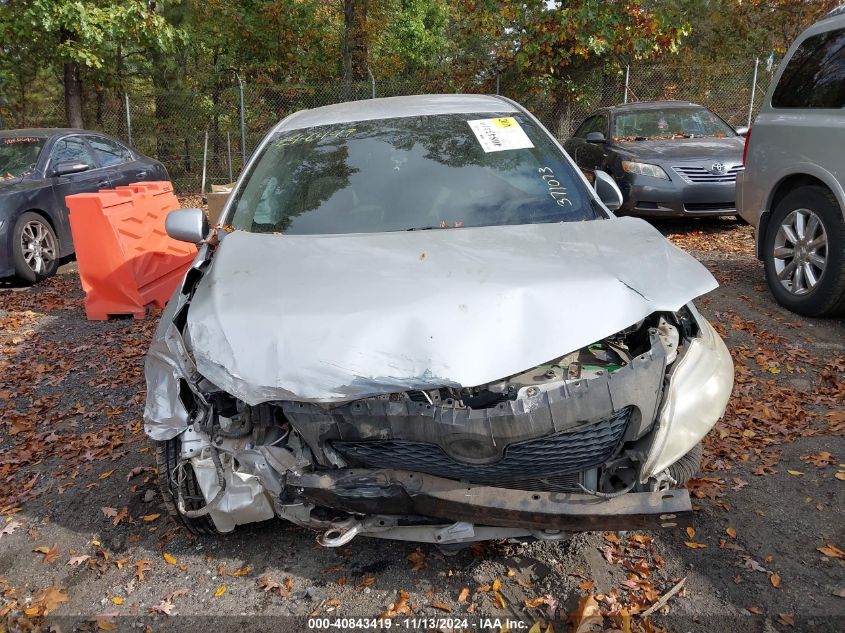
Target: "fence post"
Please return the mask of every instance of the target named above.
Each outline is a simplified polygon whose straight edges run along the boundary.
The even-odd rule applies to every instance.
[[[242,161],[242,171],[246,165],[246,132],[245,119],[244,96],[243,83],[239,75],[239,73],[235,72],[235,76],[239,86],[239,96],[240,118],[241,139]]]
[[[200,193],[204,198],[205,194],[207,161],[208,139],[208,131],[206,128],[204,139],[203,160],[202,174],[201,187],[201,191]]]
[[[371,81],[372,93],[372,99],[376,99],[376,84],[374,76],[368,64],[367,66],[367,70]]]
[[[626,65],[625,79],[624,94],[624,98],[623,103],[627,104],[628,100],[629,81],[630,69],[630,65]]]
[[[756,92],[756,85],[758,73],[759,57],[755,57],[755,62],[752,83],[751,97],[749,107],[747,125],[750,129],[752,123],[752,119],[754,103]]]
[[[127,135],[128,143],[130,147],[133,145],[132,136],[130,104],[128,93],[124,92],[124,100],[126,116],[127,130]]]
[[[227,147],[228,163],[229,183],[233,182],[232,160],[231,145],[231,133],[227,130]]]

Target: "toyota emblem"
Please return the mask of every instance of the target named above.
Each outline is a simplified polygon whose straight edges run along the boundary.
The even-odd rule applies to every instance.
[[[715,162],[711,167],[711,171],[716,174],[720,174],[725,173],[726,169],[724,164],[720,162]]]

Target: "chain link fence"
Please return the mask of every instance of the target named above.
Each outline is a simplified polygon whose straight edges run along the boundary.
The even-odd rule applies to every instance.
[[[340,81],[302,85],[281,85],[233,81],[231,85],[179,90],[136,89],[123,93],[104,91],[85,96],[84,117],[87,128],[103,131],[125,141],[143,153],[164,163],[179,193],[198,193],[210,190],[211,185],[233,182],[251,152],[274,124],[294,111],[352,100],[440,91],[448,86],[412,77],[344,84]],[[550,87],[513,80],[506,73],[462,91],[485,93],[498,92],[521,103],[536,115],[561,141],[569,137],[582,120],[597,108],[626,102],[670,99],[687,100],[705,105],[735,126],[745,126],[761,104],[777,64],[753,61],[699,65],[653,62],[599,69],[581,79],[577,96]],[[40,93],[38,99],[27,100],[25,94],[0,98],[0,116],[6,127],[60,127],[66,125],[60,85],[52,87],[52,94]]]

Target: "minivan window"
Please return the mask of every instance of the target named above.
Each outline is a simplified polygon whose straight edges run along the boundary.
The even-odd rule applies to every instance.
[[[236,195],[232,227],[261,233],[315,234],[370,233],[392,231],[592,220],[601,217],[585,184],[547,133],[523,114],[505,113],[450,114],[370,120],[277,132],[265,146]],[[510,130],[500,136],[494,129]]]
[[[815,108],[836,109],[845,107],[845,29],[838,29],[808,37],[797,49],[788,63],[772,96],[772,108]]]

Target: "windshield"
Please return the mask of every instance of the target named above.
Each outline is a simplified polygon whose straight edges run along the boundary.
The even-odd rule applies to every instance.
[[[614,138],[618,141],[657,140],[699,137],[736,137],[735,131],[717,115],[705,108],[684,107],[680,108],[650,109],[616,114],[614,120]]]
[[[38,137],[2,137],[0,141],[0,180],[15,178],[26,175],[35,169],[39,156],[46,139]]]
[[[588,220],[599,217],[586,186],[545,132],[526,117],[509,112],[393,118],[323,126],[278,133],[266,146],[236,198],[232,227],[254,232],[280,232],[293,234],[369,233],[374,232]]]

